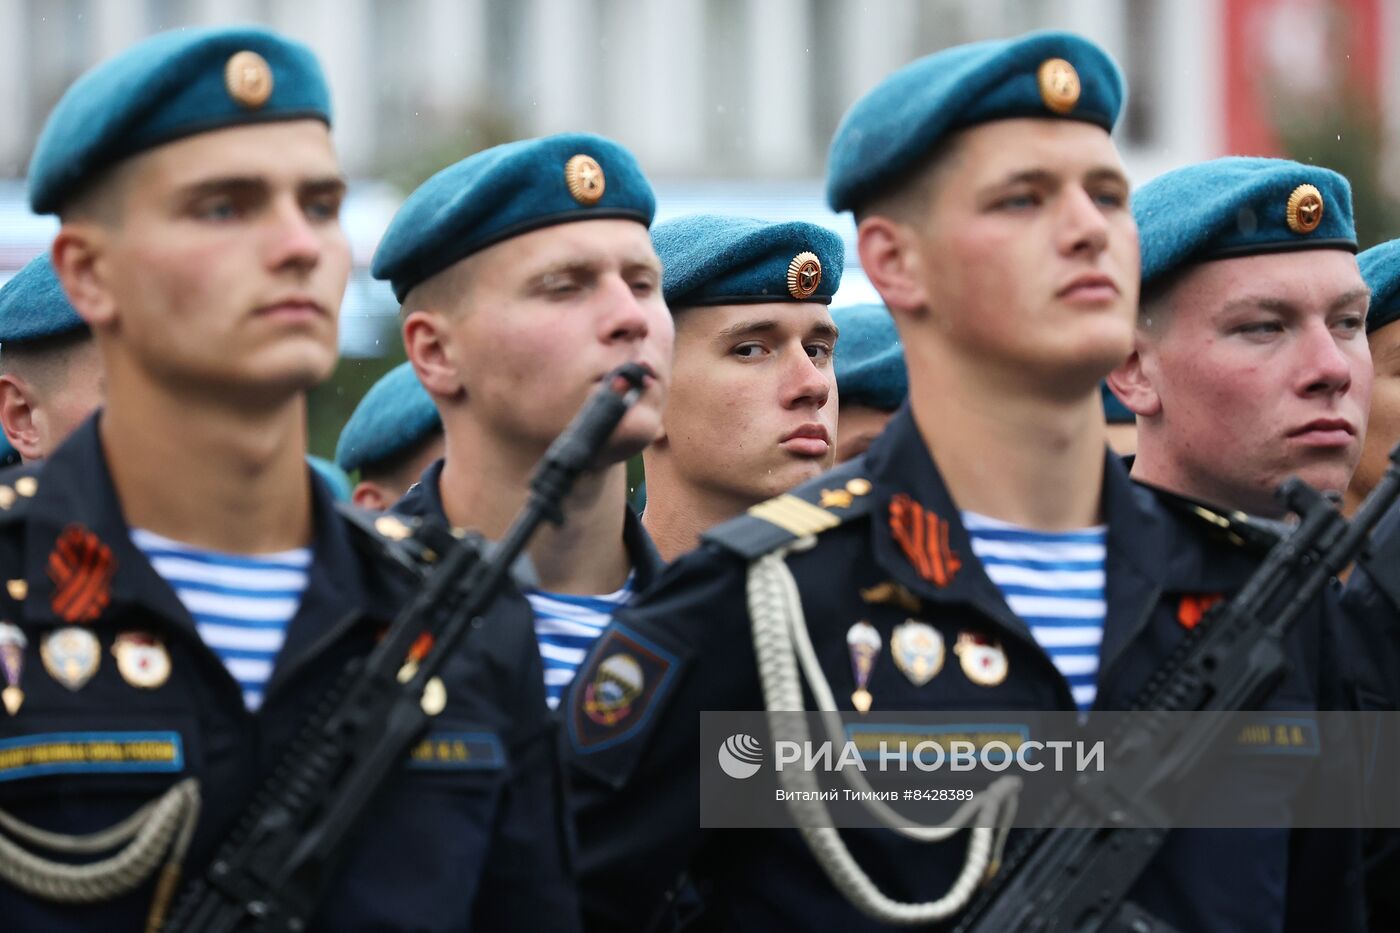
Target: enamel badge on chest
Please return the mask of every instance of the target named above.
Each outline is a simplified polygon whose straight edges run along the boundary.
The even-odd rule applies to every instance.
[[[868,690],[868,684],[873,667],[882,646],[882,640],[878,631],[869,622],[859,621],[848,630],[847,641],[856,688],[852,695],[853,706],[861,713],[868,712],[872,704],[872,696]]]
[[[978,685],[990,687],[998,685],[1005,681],[1009,670],[1008,660],[1000,641],[978,633],[965,631],[959,634],[954,650],[959,657],[962,670],[969,680]]]
[[[131,631],[119,634],[111,649],[121,676],[131,686],[143,689],[154,689],[166,684],[171,672],[171,663],[169,655],[162,641],[148,633]]]
[[[19,683],[23,666],[24,650],[27,646],[27,638],[19,627],[11,623],[0,623],[0,665],[3,669],[6,685],[0,693],[0,697],[9,715],[16,715],[24,701],[24,695]]]
[[[891,635],[891,652],[896,665],[917,688],[923,686],[941,671],[945,657],[945,646],[942,634],[932,626],[912,618],[894,628]]]
[[[100,661],[100,647],[97,637],[89,630],[73,626],[52,630],[42,638],[40,646],[41,659],[47,672],[62,685],[72,691],[80,690],[96,672]]]

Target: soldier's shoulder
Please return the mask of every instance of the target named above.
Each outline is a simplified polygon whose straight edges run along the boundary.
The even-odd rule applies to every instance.
[[[374,560],[392,565],[419,578],[427,574],[455,540],[451,532],[439,523],[404,514],[371,511],[346,503],[337,503],[336,512],[349,529],[353,540],[360,550]]]
[[[873,484],[867,477],[866,458],[860,456],[783,494],[753,506],[744,514],[719,525],[702,535],[702,541],[716,548],[751,561],[805,537],[827,535],[839,528],[855,526],[867,520],[873,504]]]
[[[0,469],[0,528],[22,525],[29,516],[31,505],[43,479],[43,461],[16,464]]]

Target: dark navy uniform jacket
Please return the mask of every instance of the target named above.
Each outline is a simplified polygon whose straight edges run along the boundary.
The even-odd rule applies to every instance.
[[[580,841],[580,894],[588,929],[644,930],[683,871],[708,895],[707,930],[886,929],[850,906],[833,888],[795,831],[699,829],[699,710],[763,710],[744,593],[748,560],[798,536],[755,514],[780,515],[778,524],[822,526],[821,512],[841,522],[818,533],[816,547],[788,556],[820,662],[840,705],[849,710],[855,684],[845,633],[857,619],[873,624],[888,647],[892,628],[913,615],[940,630],[949,654],[940,673],[919,688],[897,670],[888,649],[879,654],[868,683],[875,709],[1074,709],[1067,683],[975,559],[959,514],[905,406],[865,456],[710,532],[701,548],[671,564],[654,589],[618,616],[581,669],[567,702],[569,767]],[[1183,931],[1359,930],[1358,840],[1356,832],[1292,832],[1281,830],[1176,831],[1131,895],[1136,901]],[[1106,458],[1103,503],[1108,524],[1106,614],[1095,708],[1124,710],[1186,632],[1182,619],[1199,597],[1236,592],[1259,558],[1234,545],[1205,539],[1191,518],[1168,511],[1111,456]],[[905,901],[941,898],[962,863],[966,837],[924,846],[884,831],[852,830],[841,833],[857,860],[887,895]],[[1326,606],[1300,621],[1291,644],[1292,671],[1266,704],[1273,710],[1335,706],[1329,675],[1331,646],[1322,636]],[[585,698],[605,662],[623,653],[642,679],[627,709],[592,717]],[[891,501],[902,493],[922,513],[924,533],[946,522],[946,547],[929,549],[920,574],[892,530]],[[982,686],[966,676],[952,650],[961,631],[1000,640],[1009,671],[998,685]],[[1271,786],[1264,780],[1256,803],[1285,820],[1294,786]],[[874,594],[891,592],[890,584],[902,585],[918,602],[917,611]]]
[[[412,574],[385,559],[381,543],[336,512],[330,492],[313,477],[315,534],[308,584],[258,713],[246,710],[238,685],[200,636],[178,598],[131,541],[104,459],[94,416],[44,464],[0,477],[0,572],[12,582],[0,591],[0,618],[19,626],[27,640],[21,678],[24,700],[17,714],[0,716],[0,808],[36,828],[78,835],[109,828],[186,776],[198,777],[204,805],[184,875],[196,876],[318,701],[350,659],[365,654],[417,585]],[[570,930],[578,926],[554,730],[544,714],[539,658],[531,631],[485,626],[442,672],[448,701],[427,735],[378,797],[322,907],[315,929],[342,931]],[[113,902],[54,906],[0,883],[0,926],[24,931],[141,930],[152,898],[152,882]],[[91,679],[72,690],[47,671],[40,657],[45,635],[69,623],[89,630],[100,643],[99,664]],[[144,632],[163,640],[170,659],[170,677],[157,688],[139,688],[122,675],[111,651],[120,632]],[[54,563],[56,541],[78,534],[108,549],[105,560],[93,546],[82,585]],[[71,755],[85,741],[134,750],[121,765]],[[90,621],[71,622],[75,606],[100,609]]]
[[[657,578],[665,564],[634,510],[629,506],[626,510],[623,541],[633,568],[633,592],[641,592]],[[440,492],[440,481],[444,460],[440,459],[425,469],[420,478],[391,509],[392,513],[448,524]],[[526,600],[520,597],[517,602],[533,620],[533,613]]]

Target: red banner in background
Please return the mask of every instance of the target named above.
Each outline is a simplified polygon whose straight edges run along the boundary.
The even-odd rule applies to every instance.
[[[1286,105],[1289,98],[1324,98],[1335,90],[1362,96],[1374,105],[1380,95],[1382,39],[1381,0],[1223,0],[1224,38],[1222,45],[1225,97],[1223,138],[1228,155],[1281,155],[1281,149],[1274,123],[1276,108]]]

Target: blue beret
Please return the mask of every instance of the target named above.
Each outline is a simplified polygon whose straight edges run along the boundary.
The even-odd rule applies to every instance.
[[[1215,259],[1315,248],[1357,249],[1350,186],[1345,177],[1327,169],[1286,160],[1251,157],[1227,157],[1191,165],[1165,173],[1143,186],[1133,197],[1132,209],[1139,228],[1141,249],[1141,278],[1144,289],[1185,265]]]
[[[1361,274],[1371,291],[1371,298],[1367,321],[1367,332],[1370,333],[1400,318],[1400,238],[1376,246],[1359,254],[1357,258]]]
[[[14,465],[21,462],[21,458],[18,452],[10,443],[7,437],[0,431],[0,467],[4,467]]]
[[[672,310],[691,306],[808,300],[829,304],[840,283],[844,262],[844,243],[839,235],[820,225],[804,222],[769,223],[749,218],[714,215],[690,215],[659,224],[653,231],[653,242],[662,263],[664,298]]]
[[[839,396],[842,403],[851,402],[889,411],[899,408],[908,393],[908,382],[902,346],[888,309],[882,304],[872,303],[832,309],[832,317],[839,330],[834,362]]]
[[[372,276],[390,282],[400,302],[413,287],[469,255],[501,241],[540,228],[572,221],[612,218],[632,219],[649,226],[655,213],[655,197],[633,154],[617,143],[593,134],[564,134],[503,144],[477,153],[435,174],[411,193],[392,220],[372,259]]]
[[[32,260],[0,288],[0,346],[53,337],[86,329],[86,324],[70,304],[52,265],[49,255],[45,253]]]
[[[180,138],[240,124],[307,118],[330,122],[330,95],[316,57],[306,46],[259,27],[220,27],[169,31],[155,35],[86,72],[66,92],[48,118],[31,159],[28,182],[31,206],[36,213],[55,213],[92,178],[126,157]]]
[[[351,500],[352,490],[349,478],[343,470],[323,458],[307,454],[306,459],[309,465],[320,477],[330,489],[335,499],[341,502],[347,502]]]
[[[431,398],[419,381],[410,363],[404,362],[391,370],[374,384],[357,405],[343,429],[336,446],[335,459],[340,468],[348,472],[392,458],[422,442],[442,429],[439,414]]]
[[[833,211],[853,210],[917,167],[952,132],[982,123],[1018,117],[1055,117],[1089,122],[1111,131],[1121,110],[1125,92],[1123,77],[1114,61],[1098,45],[1065,32],[1037,32],[1017,38],[961,45],[924,57],[898,70],[858,101],[844,117],[830,146],[827,195]]]

